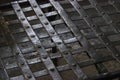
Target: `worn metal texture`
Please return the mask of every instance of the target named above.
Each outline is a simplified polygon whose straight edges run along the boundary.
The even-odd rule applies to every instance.
[[[0,80],[58,80],[120,80],[120,0],[43,0],[45,1],[39,0],[19,0],[14,2],[5,3],[0,5]]]

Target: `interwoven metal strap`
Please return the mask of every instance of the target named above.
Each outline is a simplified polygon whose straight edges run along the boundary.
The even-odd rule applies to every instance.
[[[4,80],[119,80],[120,78],[120,38],[120,0],[47,0],[43,1],[37,0],[20,0],[0,5],[0,23],[1,21],[0,31],[0,78]]]

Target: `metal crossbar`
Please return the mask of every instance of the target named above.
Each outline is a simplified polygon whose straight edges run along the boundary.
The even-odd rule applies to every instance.
[[[120,0],[47,0],[43,1],[37,0],[20,0],[18,1],[14,1],[9,3],[1,4],[0,7],[0,47],[0,79],[7,80],[119,80],[120,78],[120,38]]]

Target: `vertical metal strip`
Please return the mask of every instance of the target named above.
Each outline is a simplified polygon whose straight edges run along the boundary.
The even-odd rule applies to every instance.
[[[118,12],[120,12],[120,1],[118,0],[109,0],[109,4],[113,6],[116,10]]]
[[[12,3],[13,9],[14,7],[15,12],[17,15],[25,30],[30,39],[34,45],[36,49],[40,55],[42,60],[49,72],[53,79],[54,80],[62,80],[62,79],[54,65],[50,58],[48,54],[45,50],[43,46],[42,47],[41,43],[39,39],[33,30],[31,26],[27,20],[22,10],[17,2],[13,2],[15,3]]]
[[[34,74],[33,76],[31,69],[30,71],[30,68],[27,63],[25,59],[18,46],[15,42],[13,48],[13,53],[16,54],[15,56],[18,62],[17,65],[18,63],[18,65],[21,69],[25,79],[34,80],[35,80]],[[13,37],[14,43],[15,41]]]
[[[1,77],[0,78],[3,78],[3,79],[9,80],[10,78],[2,61],[1,57],[0,57],[0,75]],[[1,11],[0,11],[0,29],[7,26],[6,25],[4,25],[5,23],[4,23],[5,21],[4,21],[4,18],[1,16]],[[4,53],[2,53],[3,55]],[[2,29],[3,30],[3,29]],[[3,31],[2,32],[3,32]],[[4,72],[3,72],[4,71]]]
[[[115,32],[119,33],[120,31],[120,29],[116,24],[110,17],[108,14],[103,11],[103,10],[98,4],[96,0],[89,0],[89,1],[91,4],[98,12],[103,18],[109,26],[113,27],[115,30]]]
[[[118,59],[117,57],[120,53],[116,50],[115,46],[114,48],[112,44],[110,44],[110,42],[107,38],[105,34],[93,23],[91,19],[84,10],[78,3],[76,0],[72,1],[69,0],[70,2],[79,14],[81,15],[88,25],[94,32],[95,33],[96,33],[98,37],[106,47],[108,50],[112,52],[113,53],[109,55],[111,55],[120,63],[119,57]]]
[[[10,77],[9,77],[7,72],[4,66],[3,65],[1,58],[0,61],[0,77],[1,75],[0,79],[10,80]]]
[[[55,8],[63,19],[67,25],[71,30],[80,43],[81,43],[86,50],[88,50],[89,47],[90,49],[90,45],[86,39],[80,32],[78,28],[76,26],[70,19],[63,9],[58,2],[56,2],[52,0],[50,0],[51,3]],[[92,53],[92,55],[91,54],[89,55],[93,56],[95,57],[95,53]]]
[[[35,0],[29,0],[29,1],[35,12],[41,22],[48,33],[51,37],[53,41],[56,45],[64,57],[65,59],[71,67],[72,69],[78,77],[78,78],[83,80],[84,79],[87,77],[82,71],[76,62],[71,54],[72,53],[68,51],[70,50],[68,50],[63,42],[53,28],[50,23],[45,16],[41,9],[38,5]]]
[[[51,0],[51,4],[54,5],[54,6],[57,10],[60,15],[68,26],[71,30],[78,40],[82,45],[88,53],[89,54],[91,58],[95,59],[96,61],[99,59],[99,55],[98,57],[95,51],[87,40],[82,34],[81,32],[80,34],[80,32],[76,26],[70,19],[64,10],[60,5],[59,3],[55,2],[54,2]],[[106,70],[104,66],[101,70],[103,70],[100,72],[107,72],[107,68]],[[103,66],[102,63],[101,66]]]
[[[15,58],[16,56],[16,62],[17,60],[18,64],[22,71],[25,78],[25,79],[34,80],[35,80],[35,79],[28,65],[27,64],[27,63],[24,57],[19,48],[15,42],[15,41],[11,33],[9,35],[10,40],[11,38],[12,43],[13,44],[9,45],[11,47],[13,55],[14,55]],[[6,30],[7,28],[9,32],[10,32],[8,28],[8,26],[6,26]],[[8,40],[8,42],[9,42],[9,41]]]

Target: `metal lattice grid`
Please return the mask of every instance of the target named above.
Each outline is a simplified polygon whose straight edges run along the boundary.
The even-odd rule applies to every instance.
[[[1,15],[0,20],[1,24],[0,35],[0,49],[1,53],[0,64],[0,75],[3,80],[48,80],[98,80],[120,80],[120,60],[119,56],[120,52],[120,1],[118,0],[60,0],[54,0],[43,1],[37,0],[21,0],[19,1],[15,1],[10,3],[2,4],[0,5]]]

